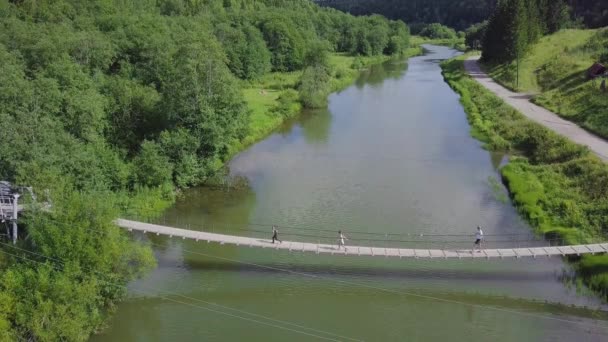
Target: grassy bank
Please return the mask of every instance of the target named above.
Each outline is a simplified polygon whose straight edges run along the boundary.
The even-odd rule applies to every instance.
[[[600,81],[587,80],[586,71],[594,62],[603,59],[608,59],[608,29],[597,30],[563,30],[551,35],[544,37],[532,47],[530,51],[519,61],[519,84],[517,84],[517,62],[497,65],[486,65],[485,68],[491,77],[510,89],[535,94],[534,102],[564,117],[601,136],[608,138],[608,95],[600,90]]]
[[[507,151],[513,156],[509,164],[501,169],[503,180],[510,192],[512,200],[519,212],[539,233],[548,237],[561,237],[565,244],[587,243],[605,240],[608,232],[608,167],[586,149],[529,120],[465,74],[463,63],[465,55],[442,63],[444,78],[461,96],[461,102],[467,113],[473,136],[484,142],[487,149]],[[585,284],[608,300],[608,256],[585,256],[579,259],[572,259]]]

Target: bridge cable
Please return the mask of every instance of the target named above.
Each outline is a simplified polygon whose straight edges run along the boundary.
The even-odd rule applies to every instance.
[[[423,240],[397,240],[375,239],[365,239],[349,238],[349,241],[379,242],[392,243],[414,243],[419,244],[423,243],[432,244],[440,244],[444,245],[453,244],[471,244],[471,241],[445,241]],[[545,242],[549,243],[562,241],[561,237],[554,239],[544,239],[522,240],[484,240],[485,244],[492,243],[522,243]],[[288,233],[284,233],[280,236],[306,237],[318,240],[323,240],[327,244],[335,244],[338,238],[337,236],[322,236]],[[247,232],[262,233],[266,235],[270,235],[270,231],[248,230],[242,230]],[[97,233],[101,233],[99,229],[82,227],[83,229]],[[62,225],[66,224],[54,219],[50,219],[48,220]],[[535,246],[518,246],[517,248],[531,248]],[[356,247],[375,247],[377,246],[356,245]],[[247,238],[265,238],[263,237],[256,237],[244,236]],[[210,232],[214,234],[226,235],[218,232]],[[241,237],[236,235],[228,235],[229,236],[234,236]],[[383,247],[386,248],[396,248],[394,247]],[[210,231],[201,231],[205,233]],[[441,248],[442,250],[446,250],[446,248]],[[295,242],[303,242],[301,241],[292,241]],[[119,226],[118,229],[122,229]]]
[[[263,265],[208,254],[182,248],[182,251],[207,257],[261,268],[273,270],[306,277],[327,280],[333,282],[355,286],[364,287],[394,294],[402,295],[455,304],[508,313],[550,320],[559,321],[567,323],[583,325],[590,327],[597,327],[597,325],[585,323],[567,319],[536,314],[484,305],[479,304],[475,304],[454,300],[436,297],[404,291],[400,291],[383,288],[366,284],[327,277],[304,272],[280,268],[273,266]],[[163,245],[149,241],[150,245],[157,247],[163,248]],[[97,229],[90,229],[100,233],[103,233]]]
[[[496,311],[537,318],[557,321],[574,324],[584,325],[590,327],[597,327],[597,325],[567,319],[536,314],[484,305],[478,304],[474,304],[460,301],[430,296],[411,292],[388,289],[366,284],[338,279],[334,279],[330,277],[317,275],[309,273],[280,268],[278,267],[258,264],[224,257],[217,256],[182,248],[182,251],[207,257],[256,267],[273,270],[305,277],[327,280],[333,282],[354,286],[364,287],[380,291],[399,295],[403,295],[437,301]],[[162,248],[165,246],[149,241],[150,245]],[[86,229],[103,233],[101,230],[92,228]],[[35,254],[35,252],[29,252]],[[48,257],[41,255],[46,258]]]
[[[422,232],[400,233],[359,231],[355,230],[350,230],[343,228],[339,228],[345,224],[337,224],[335,229],[312,228],[303,226],[297,226],[272,223],[263,223],[255,222],[239,223],[225,222],[213,223],[208,224],[211,226],[224,226],[229,227],[233,226],[237,227],[248,226],[261,226],[268,227],[277,226],[278,228],[298,230],[304,230],[324,232],[331,232],[335,233],[339,230],[347,231],[351,233],[366,235],[399,236],[421,236],[444,237],[470,237],[475,235],[475,233],[451,234],[426,233]],[[532,231],[527,233],[512,233],[490,234],[483,234],[486,236],[527,236],[534,235]],[[201,223],[202,224],[183,222],[186,224],[204,228],[205,224]],[[141,217],[141,215],[134,215],[136,219],[150,220],[150,216],[145,217]],[[157,213],[155,210],[147,210],[148,212]],[[176,224],[179,224],[179,219],[175,219]],[[167,219],[163,214],[163,220]],[[160,215],[158,217],[160,220]]]
[[[208,224],[212,227],[222,226],[229,227],[233,226],[237,227],[248,226],[260,226],[269,227],[276,226],[279,228],[294,230],[303,230],[323,232],[330,232],[334,233],[340,230],[352,233],[350,234],[393,236],[413,236],[436,237],[470,237],[475,235],[475,233],[453,234],[419,233],[421,232],[403,233],[374,232],[351,230],[339,227],[342,225],[335,225],[339,228],[333,229],[312,228],[301,226],[293,226],[280,224],[251,222],[239,224],[240,223],[223,222],[213,224],[215,223]],[[534,235],[532,231],[528,233],[514,233],[492,234],[484,234],[484,236],[529,236]],[[205,224],[195,224],[184,222],[185,224],[203,228],[204,230]],[[135,219],[147,219],[138,216],[140,215],[135,215]],[[173,220],[178,224],[180,219]],[[239,229],[233,229],[236,230],[246,230],[243,228]],[[150,212],[154,212],[151,209]]]

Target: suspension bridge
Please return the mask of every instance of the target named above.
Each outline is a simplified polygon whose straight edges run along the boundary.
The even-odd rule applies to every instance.
[[[203,242],[225,244],[243,247],[263,248],[320,254],[379,257],[406,258],[414,258],[475,259],[480,258],[493,259],[500,258],[543,257],[594,254],[604,253],[608,252],[608,243],[604,243],[564,246],[554,246],[484,249],[477,251],[470,249],[426,249],[383,247],[348,245],[339,249],[337,244],[314,242],[285,241],[274,243],[269,239],[231,235],[185,229],[124,219],[116,219],[116,224],[120,227],[127,230],[192,240]]]

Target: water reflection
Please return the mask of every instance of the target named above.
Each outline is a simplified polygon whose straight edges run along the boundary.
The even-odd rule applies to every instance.
[[[387,79],[399,79],[407,72],[408,66],[408,62],[397,59],[395,60],[390,60],[380,64],[373,65],[362,71],[360,76],[357,80],[355,84],[359,89],[369,84],[372,87],[376,87],[382,84]]]
[[[310,110],[304,113],[301,122],[303,136],[307,143],[314,145],[324,145],[328,141],[332,123],[331,112],[327,109],[320,109],[316,110]]]

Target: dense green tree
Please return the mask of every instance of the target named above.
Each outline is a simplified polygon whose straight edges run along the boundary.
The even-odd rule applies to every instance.
[[[409,29],[405,23],[399,20],[389,23],[390,31],[389,35],[390,35],[388,43],[384,51],[384,54],[389,55],[402,54],[409,46],[409,40],[410,34]]]
[[[172,166],[168,157],[164,154],[161,146],[157,143],[146,140],[142,143],[140,152],[133,162],[136,169],[137,182],[145,186],[156,187],[169,182],[172,177]]]
[[[258,78],[269,71],[271,66],[271,55],[267,48],[260,31],[256,28],[249,24],[245,24],[239,27],[234,27],[227,23],[220,23],[215,28],[215,34],[219,42],[221,43],[228,58],[228,66],[234,75],[242,79],[254,79]]]
[[[164,155],[168,156],[171,163],[175,165],[174,169],[173,178],[176,185],[180,187],[185,187],[198,184],[204,175],[202,174],[203,168],[197,154],[200,144],[200,140],[185,129],[181,128],[176,130],[162,132],[159,141],[163,151]]]
[[[311,66],[305,69],[301,79],[301,83],[299,87],[300,99],[305,107],[310,108],[321,108],[327,106],[327,95],[330,90],[329,82],[330,80],[330,75],[326,67],[319,65],[317,66]]]
[[[416,27],[418,23],[425,24],[437,22],[461,31],[474,24],[488,19],[495,8],[498,0],[313,0],[324,6],[329,6],[358,15],[366,15],[377,13],[392,19],[401,19],[412,25],[412,29]],[[544,0],[553,14],[546,19],[555,21],[547,27],[552,33],[565,22],[569,21],[568,7],[572,8],[573,15],[582,19],[587,26],[594,28],[608,25],[608,2],[600,0]],[[419,29],[411,31],[417,34]]]
[[[371,50],[371,55],[382,55],[389,41],[389,35],[390,31],[388,23],[385,19],[377,15],[374,15],[368,19],[367,28],[367,39],[369,43]]]
[[[292,71],[302,68],[306,48],[304,39],[298,31],[292,22],[280,17],[274,16],[265,20],[260,27],[268,47],[272,54],[272,62],[273,70],[278,71]]]
[[[531,24],[529,22],[529,8],[526,4],[526,0],[500,0],[495,11],[489,21],[483,43],[482,58],[488,61],[509,61],[523,55],[535,34],[529,34]],[[537,24],[533,24],[535,29]]]
[[[481,49],[485,34],[487,29],[488,23],[487,21],[481,22],[483,23],[476,24],[472,26],[465,31],[465,42],[468,48],[477,50]]]
[[[110,100],[107,109],[109,115],[107,129],[108,140],[115,146],[123,149],[129,152],[133,152],[137,150],[141,141],[155,132],[159,123],[158,121],[160,116],[157,112],[157,107],[161,98],[159,94],[154,87],[146,86],[135,80],[113,76],[109,76],[104,83],[104,92]]]
[[[163,107],[173,126],[186,128],[201,140],[198,153],[200,157],[225,156],[233,139],[243,138],[247,128],[248,114],[239,89],[238,85],[222,60],[222,56],[213,48],[210,41],[194,41],[177,50],[174,59],[176,67],[168,76],[163,88],[166,95]]]
[[[461,30],[466,28],[475,23],[480,22],[487,18],[494,7],[496,0],[315,0],[319,4],[332,7],[349,12],[356,15],[366,15],[374,13],[380,14],[392,19],[399,19],[409,23],[421,23],[425,24],[438,23]]]
[[[425,37],[433,39],[457,39],[457,34],[455,30],[446,26],[442,25],[438,23],[433,23],[428,25],[427,25],[420,31],[419,35]]]
[[[314,66],[312,67],[321,66],[329,68],[329,51],[328,42],[318,41],[310,45],[304,59],[304,66],[307,67]]]

